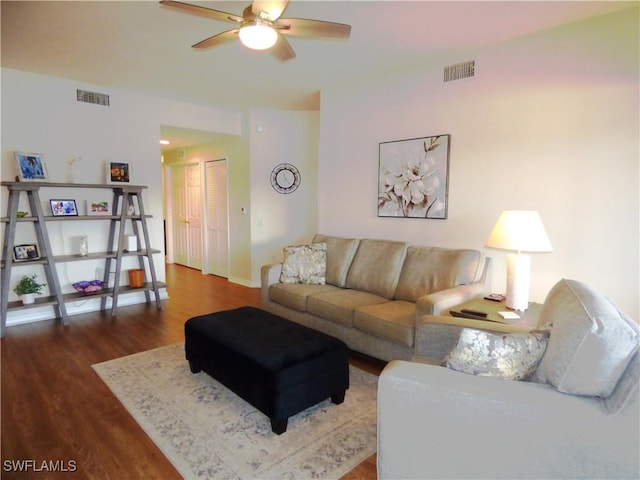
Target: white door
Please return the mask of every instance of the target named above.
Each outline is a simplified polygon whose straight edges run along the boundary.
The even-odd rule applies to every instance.
[[[202,202],[201,169],[199,164],[191,164],[186,166],[186,172],[187,214],[188,248],[189,260],[188,266],[194,268],[201,270],[203,266],[203,213]]]
[[[206,193],[206,223],[207,227],[206,234],[208,273],[228,278],[229,273],[228,221],[227,174],[227,160],[222,160],[210,161],[205,163]]]
[[[193,268],[202,269],[202,214],[200,165],[196,163],[185,165],[171,166],[172,213],[174,257],[175,262]]]
[[[173,249],[174,261],[179,264],[188,265],[188,245],[187,216],[186,187],[185,166],[171,166],[171,184],[172,206],[173,244]]]

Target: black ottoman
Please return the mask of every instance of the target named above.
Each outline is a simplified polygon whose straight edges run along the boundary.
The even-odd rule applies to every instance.
[[[203,370],[270,418],[273,433],[280,434],[286,431],[288,418],[330,397],[334,404],[342,404],[349,381],[348,349],[346,344],[338,339],[254,307],[244,307],[191,318],[185,324],[185,352],[192,374]]]

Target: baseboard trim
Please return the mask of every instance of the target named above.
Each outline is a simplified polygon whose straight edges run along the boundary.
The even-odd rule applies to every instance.
[[[228,277],[227,280],[232,283],[238,284],[246,287],[253,288],[260,288],[261,286],[260,282],[254,282],[248,281],[245,279],[240,278],[236,277]]]
[[[24,324],[54,319],[56,318],[53,307],[48,306],[46,307],[36,308],[25,310],[20,310],[12,312],[8,312],[6,325],[7,327]],[[100,310],[100,298],[88,298],[86,299],[66,303],[67,315],[71,316],[98,311]],[[123,307],[147,302],[144,292],[129,293],[119,296],[118,307]],[[159,291],[160,300],[164,300],[169,298],[166,288],[161,288]],[[107,298],[107,308],[111,308],[112,302],[111,298]],[[154,293],[150,291],[151,300],[155,301]]]

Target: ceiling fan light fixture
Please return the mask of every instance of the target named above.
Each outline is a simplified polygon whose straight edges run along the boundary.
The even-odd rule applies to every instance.
[[[255,20],[248,22],[244,22],[239,32],[239,36],[242,43],[248,48],[256,50],[264,50],[272,47],[276,43],[278,34],[277,33],[270,23],[256,18]]]

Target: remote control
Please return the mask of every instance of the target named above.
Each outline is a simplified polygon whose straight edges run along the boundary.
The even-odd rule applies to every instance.
[[[491,294],[489,294],[483,297],[484,299],[498,302],[502,302],[505,298],[505,296],[501,294],[493,293]]]
[[[461,312],[464,313],[481,317],[486,317],[489,315],[485,312],[468,309],[461,309]]]

